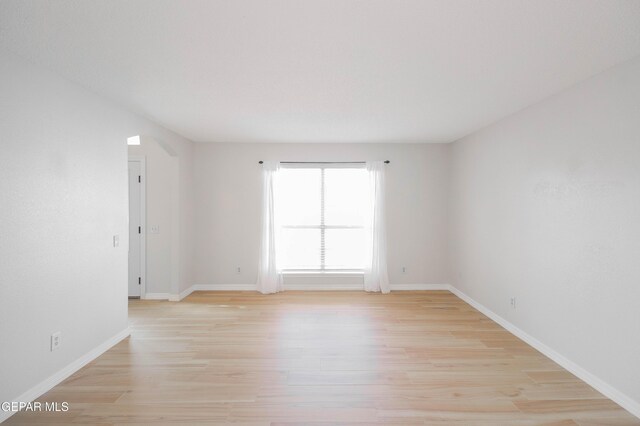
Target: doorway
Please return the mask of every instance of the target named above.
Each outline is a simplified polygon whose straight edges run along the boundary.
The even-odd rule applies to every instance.
[[[146,225],[145,221],[146,215],[145,174],[145,157],[129,157],[128,165],[129,220],[128,284],[128,294],[129,298],[145,298],[146,270],[146,246],[145,241]]]

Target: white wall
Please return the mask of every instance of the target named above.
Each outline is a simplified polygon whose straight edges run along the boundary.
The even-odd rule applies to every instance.
[[[447,232],[447,210],[448,146],[440,144],[220,144],[195,144],[195,196],[198,207],[195,215],[197,228],[195,278],[196,284],[254,284],[256,280],[260,229],[260,207],[261,167],[258,160],[303,161],[337,161],[390,160],[387,178],[389,267],[391,284],[437,284],[448,283]],[[401,273],[402,265],[407,267],[406,274]],[[241,274],[236,273],[237,266],[241,268]]]
[[[604,73],[453,144],[451,155],[451,210],[452,284],[480,303],[635,401],[640,402],[640,58]],[[509,307],[510,297],[517,297],[515,310]]]
[[[147,224],[145,232],[147,265],[146,288],[147,297],[176,296],[183,290],[193,285],[193,243],[192,239],[193,225],[193,144],[189,142],[167,144],[149,136],[143,135],[139,146],[129,146],[129,156],[145,157],[146,169],[146,220]],[[160,233],[151,233],[152,226],[159,226]]]
[[[142,135],[140,146],[129,146],[129,156],[145,157],[145,164],[146,226],[143,232],[143,236],[146,240],[146,281],[145,290],[148,295],[165,295],[166,299],[170,293],[176,292],[177,284],[176,277],[178,269],[178,260],[171,249],[178,246],[177,236],[179,231],[174,223],[179,214],[179,207],[177,198],[178,164],[177,158],[171,155],[159,144],[151,138]],[[152,227],[156,227],[161,231],[157,233],[151,232]]]
[[[0,50],[0,216],[0,393],[0,401],[11,401],[127,328],[127,247],[128,243],[127,172],[127,136],[145,134],[180,145],[192,143],[144,119],[124,111],[113,104],[53,74],[33,66],[4,50]],[[53,353],[49,351],[50,334],[62,331],[62,347]],[[114,248],[111,241],[114,234],[120,234],[120,247]]]

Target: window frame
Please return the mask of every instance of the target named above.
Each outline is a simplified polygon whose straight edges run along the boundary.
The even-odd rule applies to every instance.
[[[346,268],[344,269],[326,268],[324,249],[326,230],[339,229],[366,229],[365,224],[359,225],[326,225],[325,220],[325,170],[338,168],[343,169],[366,169],[365,164],[353,163],[302,163],[298,164],[292,164],[280,165],[281,169],[309,169],[320,170],[320,223],[317,225],[288,225],[280,224],[281,229],[315,229],[320,230],[320,269],[298,268],[283,268],[281,273],[289,275],[314,276],[314,274],[321,275],[341,275],[349,276],[363,274],[364,268]]]

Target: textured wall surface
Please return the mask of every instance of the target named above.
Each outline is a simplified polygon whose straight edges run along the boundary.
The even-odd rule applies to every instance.
[[[0,401],[10,401],[127,328],[127,249],[128,245],[127,170],[127,137],[138,134],[148,134],[157,139],[189,148],[190,142],[95,95],[43,69],[34,67],[19,57],[0,49],[0,195],[0,336]],[[59,330],[62,336],[62,346],[54,352],[50,352],[50,335]],[[113,237],[120,235],[120,247],[113,248]]]
[[[640,403],[640,313],[640,58],[610,70],[453,144],[451,160],[451,210],[452,284],[496,313],[589,372]],[[516,297],[516,309],[509,308],[511,297]]]

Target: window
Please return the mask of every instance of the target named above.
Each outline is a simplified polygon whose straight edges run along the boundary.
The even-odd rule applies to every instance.
[[[368,197],[368,175],[364,167],[339,167],[314,165],[313,167],[295,168],[282,168],[278,174],[275,191],[276,225],[279,229],[278,269],[292,271],[359,271],[363,269],[365,250],[365,215]]]

